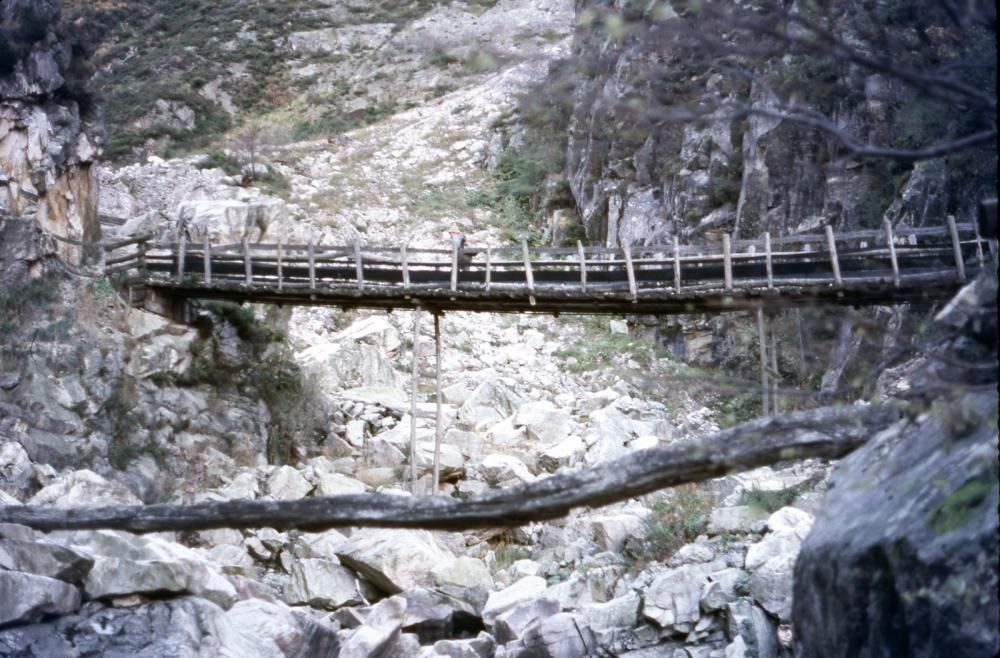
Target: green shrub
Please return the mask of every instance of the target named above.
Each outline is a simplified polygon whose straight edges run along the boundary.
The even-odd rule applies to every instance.
[[[645,558],[651,561],[665,561],[682,546],[693,541],[706,530],[713,505],[711,496],[701,492],[694,484],[675,487],[669,499],[661,499],[654,502],[646,519]]]
[[[772,513],[793,503],[799,494],[799,490],[794,487],[779,490],[769,491],[754,488],[744,493],[741,499],[741,504],[748,505],[767,512]]]
[[[216,168],[224,170],[227,175],[237,175],[241,173],[242,169],[241,163],[235,156],[220,149],[213,149],[195,165],[200,169],[207,169]]]

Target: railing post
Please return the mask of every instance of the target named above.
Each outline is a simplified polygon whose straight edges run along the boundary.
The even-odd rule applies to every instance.
[[[633,303],[637,301],[637,288],[630,248],[629,243],[622,241],[622,247],[626,265],[626,270],[628,281],[630,297]]]
[[[522,248],[525,271],[526,283],[529,295],[529,302],[531,306],[535,306],[534,289],[534,282],[528,246],[526,239],[522,239]]]
[[[958,282],[966,282],[966,276],[964,264],[964,259],[962,254],[961,245],[954,216],[950,215],[947,218],[948,228],[951,238],[956,266]]]
[[[408,266],[408,260],[407,245],[403,244],[400,248],[400,255],[402,271],[402,280],[404,289],[408,289],[410,286],[410,278]]]
[[[356,270],[356,278],[358,290],[363,290],[364,286],[363,263],[362,258],[361,247],[359,238],[354,240],[354,251]]]
[[[315,291],[316,287],[315,258],[315,249],[313,239],[311,239],[308,245],[307,252],[308,259],[309,279],[310,291]]]
[[[674,282],[675,286],[675,290],[677,293],[681,293],[681,274],[680,255],[679,240],[676,234],[673,238]]]
[[[587,279],[586,264],[585,251],[581,240],[577,240],[577,246],[578,252],[581,287],[582,292],[586,292],[587,288]]]
[[[277,280],[278,278],[277,286],[279,291],[281,291],[283,287],[283,244],[279,241],[276,248],[277,268]]]
[[[724,284],[726,290],[732,290],[733,286],[733,278],[731,254],[731,236],[727,233],[722,236],[723,240]]]
[[[491,288],[491,277],[492,251],[491,247],[487,247],[486,252],[486,261],[485,284],[485,288],[488,292]]]
[[[894,287],[900,287],[900,277],[899,268],[895,246],[895,238],[891,221],[885,218],[884,225],[893,274]]]
[[[177,247],[177,282],[182,284],[185,269],[186,247],[186,234],[182,230]]]
[[[146,261],[147,241],[143,240],[137,243],[137,268],[141,277],[145,280],[147,277]]]
[[[828,225],[825,227],[828,249],[835,283],[838,287],[842,286],[842,280],[836,245],[834,233],[832,226]]]
[[[459,246],[460,240],[452,240],[453,247],[452,252],[450,287],[451,291],[457,291],[459,256]]]
[[[773,289],[774,285],[773,280],[773,266],[772,253],[771,236],[769,232],[765,232],[764,236],[765,246],[765,250],[767,285],[767,289]]]
[[[242,241],[242,248],[244,260],[245,279],[245,283],[247,286],[251,286],[253,282],[252,263],[249,245],[249,237],[244,237]]]
[[[208,233],[206,232],[203,243],[203,258],[204,280],[205,284],[209,286],[212,282],[211,263],[211,246]]]

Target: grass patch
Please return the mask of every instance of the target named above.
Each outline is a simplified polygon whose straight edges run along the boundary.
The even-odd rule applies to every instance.
[[[799,495],[800,491],[797,487],[792,487],[783,489],[770,491],[755,488],[745,492],[741,498],[741,504],[750,506],[769,513],[772,513],[784,507],[791,505]]]

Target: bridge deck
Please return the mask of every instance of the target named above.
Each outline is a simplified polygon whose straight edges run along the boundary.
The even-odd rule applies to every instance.
[[[984,244],[971,225],[954,225],[910,230],[896,235],[888,225],[884,231],[862,231],[837,237],[828,229],[826,234],[754,241],[725,241],[715,247],[670,245],[650,247],[543,249],[518,248],[449,250],[374,249],[356,245],[345,247],[268,244],[192,245],[186,242],[152,245],[140,238],[108,245],[107,272],[126,273],[126,279],[173,300],[216,299],[280,304],[380,308],[422,308],[431,311],[676,314],[833,303],[855,305],[904,303],[940,298],[951,294],[984,263]]]

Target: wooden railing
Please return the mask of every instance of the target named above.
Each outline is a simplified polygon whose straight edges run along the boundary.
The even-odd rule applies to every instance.
[[[533,248],[524,243],[516,247],[448,249],[374,248],[357,243],[347,246],[238,243],[213,245],[206,239],[195,245],[183,238],[177,243],[154,243],[147,235],[107,244],[106,273],[127,273],[130,281],[171,290],[173,294],[189,297],[228,295],[263,296],[273,301],[316,298],[332,294],[363,306],[366,294],[377,298],[385,305],[385,296],[448,296],[450,300],[520,295],[533,307],[537,298],[571,297],[578,303],[589,297],[605,301],[612,297],[636,303],[647,297],[713,295],[807,289],[839,290],[884,288],[890,298],[894,289],[911,288],[929,281],[965,282],[971,270],[984,266],[984,244],[973,224],[956,224],[951,218],[945,226],[896,230],[887,222],[882,230],[867,230],[838,235],[828,227],[823,234],[740,240],[724,236],[720,245],[681,246],[675,238],[671,245],[606,247]]]

